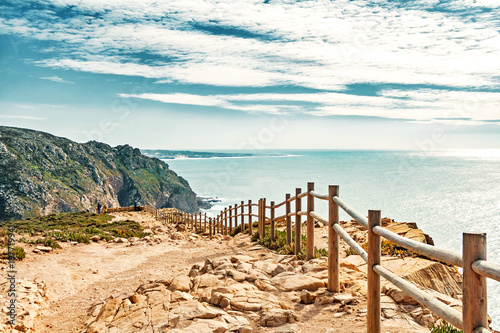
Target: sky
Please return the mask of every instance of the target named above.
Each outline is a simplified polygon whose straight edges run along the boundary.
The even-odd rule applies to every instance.
[[[422,0],[418,1],[352,0],[329,1],[151,0],[1,0],[0,5],[0,125],[37,129],[82,142],[96,140],[115,145],[127,143],[139,148],[160,149],[400,149],[420,150],[500,148],[500,3],[496,0]]]

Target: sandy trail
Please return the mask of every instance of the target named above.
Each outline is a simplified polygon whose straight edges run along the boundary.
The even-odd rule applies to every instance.
[[[180,243],[171,241],[167,235],[163,236],[165,241],[159,244],[149,245],[145,242],[137,246],[126,246],[126,243],[93,243],[89,245],[78,245],[74,246],[67,243],[62,243],[63,248],[49,254],[37,255],[30,253],[24,261],[17,263],[19,278],[26,280],[44,280],[47,286],[47,295],[50,301],[47,308],[42,314],[40,318],[45,328],[40,332],[79,332],[83,327],[87,310],[93,302],[105,299],[111,295],[115,296],[132,294],[139,285],[148,281],[174,276],[180,273],[186,273],[194,263],[204,262],[205,258],[234,254],[239,252],[232,241],[228,242],[198,240]],[[153,220],[145,221],[141,215],[141,221],[150,227],[157,223]]]

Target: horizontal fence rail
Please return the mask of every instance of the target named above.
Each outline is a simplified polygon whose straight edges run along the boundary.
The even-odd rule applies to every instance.
[[[163,223],[182,224],[198,232],[204,232],[211,237],[218,234],[228,235],[238,228],[243,232],[253,236],[255,231],[258,238],[263,239],[268,232],[271,240],[275,241],[276,223],[281,223],[286,233],[286,243],[292,245],[296,254],[301,250],[302,216],[306,216],[306,260],[314,257],[314,224],[318,221],[328,226],[328,291],[340,292],[339,239],[344,241],[368,264],[368,295],[367,328],[368,333],[377,333],[381,332],[380,317],[380,278],[382,277],[408,294],[418,302],[438,316],[467,333],[478,332],[489,332],[486,299],[486,277],[500,282],[500,265],[486,261],[486,234],[464,233],[463,248],[462,254],[406,238],[380,226],[380,211],[369,211],[367,216],[358,212],[339,197],[339,186],[329,186],[327,195],[314,190],[314,183],[308,183],[306,192],[297,187],[293,196],[286,194],[285,200],[278,203],[261,198],[255,203],[242,201],[225,209],[213,217],[207,217],[206,213],[189,214],[176,210],[164,212],[150,205],[139,208],[152,214]],[[414,284],[398,276],[382,266],[380,261],[381,241],[382,237],[395,244],[419,255],[459,267],[464,268],[462,313],[445,304],[419,288]],[[339,209],[343,210],[360,225],[368,230],[368,251],[355,241],[339,223]],[[328,202],[328,218],[323,217],[315,211],[315,199]],[[283,213],[276,214],[278,209],[284,209]],[[295,239],[292,239],[292,232],[295,232]],[[296,206],[292,210],[292,202]]]

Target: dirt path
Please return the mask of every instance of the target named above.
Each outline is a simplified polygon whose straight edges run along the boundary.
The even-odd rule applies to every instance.
[[[92,303],[106,299],[111,295],[132,294],[139,285],[148,281],[175,276],[180,273],[186,273],[194,263],[204,262],[205,258],[234,254],[239,252],[232,241],[228,242],[198,240],[177,242],[170,240],[168,236],[160,237],[164,239],[162,243],[150,245],[144,241],[137,246],[126,246],[126,243],[93,243],[89,245],[76,245],[62,244],[63,248],[48,254],[28,254],[27,258],[17,265],[20,278],[26,280],[37,280],[46,282],[49,303],[45,311],[41,313],[40,320],[45,328],[40,332],[80,332],[87,317],[86,312]]]

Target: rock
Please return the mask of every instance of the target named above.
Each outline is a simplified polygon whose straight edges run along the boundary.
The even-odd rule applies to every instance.
[[[102,321],[111,322],[118,309],[122,302],[122,300],[120,299],[111,299],[102,307],[100,312],[96,319],[97,322]]]
[[[39,246],[38,245],[35,249],[39,251],[48,252],[50,252],[54,249],[51,247]]]
[[[93,236],[89,239],[94,242],[98,242],[100,240],[100,236],[96,235],[94,236]]]
[[[175,277],[174,278],[170,284],[169,289],[169,290],[174,291],[189,292],[191,289],[191,280],[188,276],[184,275],[179,275]]]
[[[233,266],[230,260],[231,259],[229,259],[225,257],[221,257],[223,258],[219,258],[212,261],[212,265],[214,269],[216,269],[220,266],[225,265],[223,264],[227,264],[229,265],[225,267],[228,267],[233,268]]]
[[[193,265],[188,275],[188,276],[192,278],[197,276],[199,274],[201,267],[199,264],[194,264],[196,265]]]
[[[245,280],[246,278],[246,274],[236,270],[230,270],[227,272],[228,276],[234,277],[233,278],[233,279],[239,282],[241,282]]]
[[[300,299],[302,303],[307,304],[311,304],[313,303],[313,299],[310,293],[306,290],[302,290],[300,294]]]
[[[230,305],[230,302],[229,295],[220,293],[221,292],[213,291],[212,294],[211,298],[209,302],[211,304],[219,306],[223,308],[225,308]]]
[[[247,326],[243,326],[238,328],[238,333],[252,333],[252,328]]]
[[[116,243],[123,243],[127,242],[127,239],[125,238],[114,238],[113,242],[114,241]]]
[[[339,294],[333,296],[333,301],[335,302],[339,302],[342,304],[350,304],[356,301],[356,298],[353,296],[351,295]]]
[[[271,275],[274,277],[275,276],[281,273],[288,271],[288,270],[286,266],[282,264],[278,264],[274,270],[273,270]]]
[[[253,268],[261,271],[268,275],[272,276],[274,270],[277,268],[278,264],[273,260],[271,261],[258,261],[253,263]]]
[[[188,301],[193,299],[194,297],[191,295],[187,293],[179,291],[174,291],[171,296],[171,301],[173,302],[184,301]]]
[[[189,326],[185,328],[179,329],[168,330],[169,333],[207,333],[211,332],[216,333],[222,333],[227,331],[229,327],[226,323],[221,321],[215,320],[198,320]]]
[[[297,324],[286,324],[279,327],[274,330],[274,333],[294,333],[299,332],[299,328]]]
[[[218,277],[212,274],[204,274],[199,277],[199,280],[200,278],[198,288],[201,288],[214,287],[218,285],[219,281]]]
[[[245,296],[236,296],[230,300],[231,308],[236,309],[243,311],[251,311],[255,312],[261,310],[262,308],[262,303],[258,302],[259,301],[258,299],[252,300],[252,299]]]
[[[288,323],[293,323],[297,320],[297,316],[291,310],[273,309],[263,313],[261,319],[260,324],[265,327],[276,327]]]
[[[305,275],[294,274],[292,275],[279,275],[271,279],[271,281],[279,290],[284,291],[297,291],[306,290],[313,291],[325,286],[324,282],[316,278]]]
[[[180,317],[181,320],[191,320],[196,318],[201,319],[212,319],[218,316],[224,315],[227,313],[220,309],[210,306],[206,307],[196,300],[192,300],[182,304],[178,307],[173,310],[170,314],[171,318]]]
[[[236,264],[243,263],[248,263],[257,261],[257,259],[256,258],[245,255],[235,255],[231,257],[230,260],[233,263],[238,263]]]
[[[171,236],[172,239],[175,240],[184,240],[185,238],[183,234],[179,232],[174,232]]]

